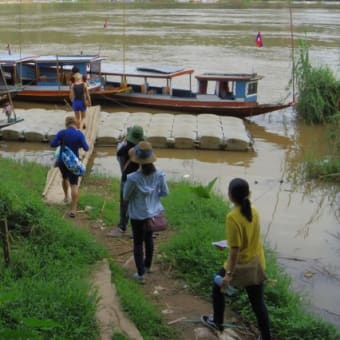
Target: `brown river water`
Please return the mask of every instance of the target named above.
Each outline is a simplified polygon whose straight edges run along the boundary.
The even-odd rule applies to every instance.
[[[139,65],[180,65],[193,68],[198,72],[256,72],[265,76],[259,86],[259,102],[291,100],[292,92],[288,87],[291,76],[291,48],[289,10],[285,8],[257,9],[235,9],[169,6],[165,8],[153,8],[150,4],[140,9],[108,3],[67,4],[18,4],[0,6],[0,49],[4,49],[9,42],[14,53],[33,54],[99,53],[108,57],[110,61]],[[217,176],[216,190],[226,196],[228,181],[236,176],[246,178],[251,186],[253,202],[261,211],[263,235],[268,244],[278,252],[279,260],[293,279],[294,287],[304,295],[304,300],[311,302],[311,310],[340,327],[340,197],[339,190],[332,183],[324,184],[303,181],[299,167],[305,154],[326,155],[325,131],[322,127],[306,126],[297,120],[293,108],[248,119],[246,124],[254,139],[254,152],[231,152],[188,150],[157,150],[157,165],[164,169],[170,179],[184,179],[205,184]],[[339,78],[340,46],[340,4],[328,8],[301,8],[293,10],[293,22],[295,41],[299,38],[305,38],[310,44],[310,55],[313,65],[327,65]],[[53,152],[44,144],[8,143],[1,141],[0,146],[0,155],[17,159],[26,159],[50,165]],[[114,148],[102,147],[95,150],[90,171],[112,176],[120,174]],[[136,111],[135,108],[113,104],[102,108],[107,112],[124,111]],[[254,41],[257,31],[261,31],[264,42],[264,48],[257,48]],[[16,107],[56,107],[51,105],[16,103]],[[103,28],[104,20],[108,18],[108,28]]]

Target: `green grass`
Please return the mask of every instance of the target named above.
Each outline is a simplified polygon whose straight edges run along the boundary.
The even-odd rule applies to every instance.
[[[139,284],[126,277],[126,274],[123,269],[113,262],[111,262],[111,268],[113,273],[112,278],[117,289],[120,300],[124,309],[141,333],[144,340],[151,339],[178,339],[179,337],[174,330],[174,329],[164,323],[163,320],[160,308],[146,298]]]
[[[309,48],[306,42],[300,39],[299,44],[299,55],[295,66],[296,72],[296,78],[298,89],[297,113],[308,123],[317,123],[317,124],[330,122],[328,121],[333,115],[337,114],[340,109],[340,103],[339,99],[340,93],[340,81],[336,79],[332,71],[326,66],[312,66],[310,62],[309,53]]]
[[[10,262],[6,267],[1,252],[0,261],[0,339],[95,339],[97,335],[97,329],[94,316],[97,298],[94,292],[92,292],[88,278],[93,264],[105,255],[105,251],[86,233],[76,229],[61,218],[59,213],[54,209],[49,208],[40,200],[47,172],[46,168],[30,163],[22,163],[19,167],[16,162],[0,159],[0,180],[2,184],[0,188],[0,214],[2,219],[7,218],[11,243]]]
[[[10,263],[7,267],[0,252],[0,339],[97,339],[98,331],[95,320],[95,312],[98,298],[89,281],[92,265],[108,254],[93,238],[89,233],[74,227],[61,218],[61,211],[48,207],[42,202],[41,197],[48,169],[31,163],[19,163],[0,158],[0,179],[3,184],[0,188],[0,217],[7,217],[10,232],[11,246]],[[162,321],[160,310],[145,297],[139,286],[125,275],[124,271],[112,262],[113,278],[125,310],[135,323],[145,339],[178,339],[178,334]],[[91,219],[102,219],[109,226],[117,222],[119,207],[119,179],[85,178],[82,184],[82,192],[80,196],[79,209],[85,209]],[[127,339],[124,335],[116,332],[111,339]]]

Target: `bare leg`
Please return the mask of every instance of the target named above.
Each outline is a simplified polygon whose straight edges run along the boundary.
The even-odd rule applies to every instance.
[[[78,194],[78,185],[76,184],[72,185],[71,186],[71,193],[72,203],[71,212],[73,212],[75,214],[77,210]]]
[[[77,124],[78,129],[82,128],[81,127],[82,122],[81,113],[80,111],[75,111],[74,114],[75,112],[75,116]]]
[[[62,186],[64,193],[64,202],[67,202],[69,198],[68,193],[69,186],[69,182],[68,179],[63,179],[62,182]]]
[[[80,125],[81,129],[86,129],[86,112],[83,112],[82,110],[81,114],[81,118]]]

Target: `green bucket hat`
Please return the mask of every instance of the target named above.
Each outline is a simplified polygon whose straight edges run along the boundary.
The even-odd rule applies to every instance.
[[[142,127],[138,125],[135,125],[128,129],[128,133],[126,138],[128,142],[135,144],[135,145],[144,140],[144,132]]]

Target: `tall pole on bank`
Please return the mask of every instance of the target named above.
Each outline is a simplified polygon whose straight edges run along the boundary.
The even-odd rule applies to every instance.
[[[290,22],[290,26],[291,44],[292,70],[292,99],[294,105],[295,103],[295,61],[295,51],[294,40],[293,27],[293,23],[292,10],[291,1],[289,1]]]

